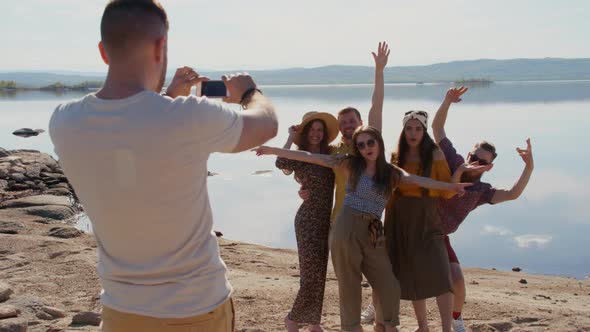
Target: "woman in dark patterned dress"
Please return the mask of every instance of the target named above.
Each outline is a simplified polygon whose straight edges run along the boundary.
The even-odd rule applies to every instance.
[[[318,332],[323,330],[320,325],[329,252],[328,243],[328,238],[330,227],[330,218],[333,200],[334,175],[332,169],[308,163],[279,157],[276,161],[276,166],[288,175],[294,172],[296,181],[301,184],[304,189],[309,189],[312,194],[309,199],[303,201],[295,216],[295,230],[298,250],[300,271],[300,287],[291,311],[285,318],[285,324],[289,332],[298,330],[300,324],[307,324],[310,331]],[[329,154],[329,143],[335,139],[338,133],[337,119],[329,113],[308,112],[304,115],[302,123],[289,129],[289,137],[284,148],[290,150],[292,143],[297,144],[300,150],[321,154]]]

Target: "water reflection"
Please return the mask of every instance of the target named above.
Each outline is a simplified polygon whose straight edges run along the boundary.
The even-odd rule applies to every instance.
[[[0,89],[0,100],[3,99],[15,99],[17,94],[17,92],[16,90],[8,89]]]
[[[76,99],[86,95],[89,91],[59,90],[6,90],[0,89],[0,102],[7,101],[19,101],[42,100],[63,100]]]
[[[590,81],[546,81],[544,82],[495,82],[488,85],[477,85],[471,86],[466,103],[523,103],[540,102],[544,103],[568,101],[581,101],[590,100]],[[272,97],[284,98],[302,98],[316,100],[339,100],[343,102],[369,98],[372,92],[372,85],[364,84],[360,85],[311,85],[289,86],[262,86],[266,94]],[[386,99],[395,100],[404,100],[402,99],[440,101],[447,89],[456,85],[447,83],[407,84],[386,84],[385,91]],[[42,91],[38,90],[0,90],[0,102],[4,99],[15,100],[63,100],[80,98],[89,92],[69,90]]]

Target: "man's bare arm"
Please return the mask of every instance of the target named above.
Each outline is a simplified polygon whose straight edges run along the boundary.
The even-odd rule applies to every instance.
[[[278,123],[274,107],[268,98],[267,98],[258,90],[252,78],[247,74],[236,74],[238,75],[223,76],[223,80],[229,93],[229,97],[224,98],[224,102],[239,104],[245,109],[242,115],[243,121],[243,129],[238,143],[232,152],[236,153],[248,150],[263,144],[272,138],[276,136],[278,129]]]
[[[522,194],[528,183],[532,174],[534,164],[530,139],[527,139],[527,149],[522,149],[518,148],[516,149],[519,154],[522,158],[525,163],[525,167],[521,175],[512,188],[508,190],[502,189],[497,190],[492,198],[491,203],[495,204],[511,200],[515,200]]]
[[[461,96],[469,89],[465,87],[461,87],[459,88],[452,88],[448,90],[443,101],[440,106],[435,115],[432,125],[433,133],[435,140],[437,144],[441,142],[446,137],[446,133],[444,128],[451,103],[457,103],[461,101]]]

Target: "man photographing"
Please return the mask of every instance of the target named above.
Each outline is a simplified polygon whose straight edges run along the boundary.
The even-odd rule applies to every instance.
[[[226,267],[220,257],[216,238],[212,232],[212,216],[206,184],[208,157],[215,152],[235,153],[261,145],[276,135],[278,127],[274,108],[249,75],[241,74],[223,77],[229,96],[223,101],[241,105],[246,111],[236,112],[223,103],[188,95],[192,86],[206,79],[188,67],[178,69],[164,96],[160,94],[167,69],[168,19],[164,8],[155,0],[111,0],[105,8],[101,22],[100,54],[108,67],[106,82],[100,90],[79,100],[58,106],[50,121],[50,135],[64,171],[77,193],[91,221],[98,248],[98,273],[102,283],[103,331],[169,331],[181,326],[202,331],[232,331],[234,315],[231,300],[232,289],[226,277]]]

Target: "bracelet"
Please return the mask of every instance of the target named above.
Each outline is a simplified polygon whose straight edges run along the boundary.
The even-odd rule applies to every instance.
[[[243,106],[244,106],[244,102],[250,98],[256,92],[258,92],[262,94],[262,92],[260,89],[256,88],[250,88],[243,93],[240,100],[240,104]]]

